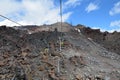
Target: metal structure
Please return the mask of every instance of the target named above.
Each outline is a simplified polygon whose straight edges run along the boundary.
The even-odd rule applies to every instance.
[[[61,46],[62,38],[62,0],[60,0],[60,17],[61,21],[60,26],[61,24],[60,28],[61,26],[61,35],[59,39],[60,41],[60,52],[61,50],[62,44]]]

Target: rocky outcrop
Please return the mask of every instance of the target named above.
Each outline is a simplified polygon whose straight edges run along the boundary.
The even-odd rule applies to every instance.
[[[107,32],[101,32],[100,29],[92,29],[88,27],[86,27],[82,25],[79,25],[76,27],[80,29],[82,34],[86,36],[88,38],[90,38],[94,41],[106,48],[107,50],[120,54],[120,32],[113,31],[115,32],[111,33],[110,33],[106,31]]]
[[[72,27],[71,27],[67,24],[67,31],[63,32],[60,32],[54,24],[55,27],[53,31],[42,31],[34,32],[37,28],[33,29],[29,28],[34,31],[30,34],[29,35],[26,29],[18,29],[18,30],[4,26],[0,27],[0,80],[118,80],[120,79],[119,74],[120,76],[120,65],[119,60],[120,62],[120,56],[114,53],[108,51],[103,47],[94,42],[94,41],[86,36],[82,35],[86,33],[82,32],[90,33],[94,32],[92,33],[98,32],[97,36],[98,35],[104,36],[100,32],[99,30],[93,31],[89,29],[89,27],[87,31],[81,30],[81,33],[78,29],[77,31]],[[61,49],[63,50],[60,50],[60,44],[61,45]],[[101,41],[103,40],[101,37]]]

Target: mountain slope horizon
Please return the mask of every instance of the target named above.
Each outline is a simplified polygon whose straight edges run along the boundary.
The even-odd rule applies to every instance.
[[[20,79],[29,80],[37,80],[41,79],[46,80],[46,79],[51,80],[71,80],[69,79],[76,80],[119,80],[120,78],[120,61],[119,48],[118,50],[119,45],[115,48],[115,52],[114,50],[112,51],[106,47],[104,46],[109,46],[115,44],[114,42],[118,41],[119,44],[119,35],[115,34],[120,34],[118,33],[113,34],[111,33],[102,33],[98,30],[93,30],[89,28],[80,26],[73,26],[68,24],[62,25],[65,27],[62,27],[62,31],[61,33],[60,23],[57,24],[49,25],[44,25],[36,27],[32,27],[23,29],[22,28],[16,29],[10,27],[6,27],[4,26],[0,27],[0,78],[1,80],[6,79],[6,80],[13,79],[22,80]],[[117,39],[112,39],[115,35]],[[113,42],[109,45],[108,43],[111,42]],[[61,45],[61,49],[63,50],[60,50],[60,44]],[[107,43],[108,40],[109,42]]]

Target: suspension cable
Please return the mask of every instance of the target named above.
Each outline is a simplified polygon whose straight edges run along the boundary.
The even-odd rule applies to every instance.
[[[2,15],[0,15],[2,17],[8,20],[21,26],[24,26],[19,23],[14,21],[9,18],[6,17]]]

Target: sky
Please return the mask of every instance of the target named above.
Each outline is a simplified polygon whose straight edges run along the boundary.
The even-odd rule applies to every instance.
[[[67,22],[73,25],[77,25],[80,24],[93,28],[100,28],[102,32],[103,31],[107,31],[111,32],[115,30],[120,31],[120,0],[62,0],[62,14],[63,22]],[[7,17],[14,21],[15,21],[23,25],[35,25],[52,24],[60,21],[60,7],[59,0],[0,0],[0,15],[6,16]],[[0,25],[14,26],[18,26],[18,24],[16,24],[2,17],[0,17]]]

